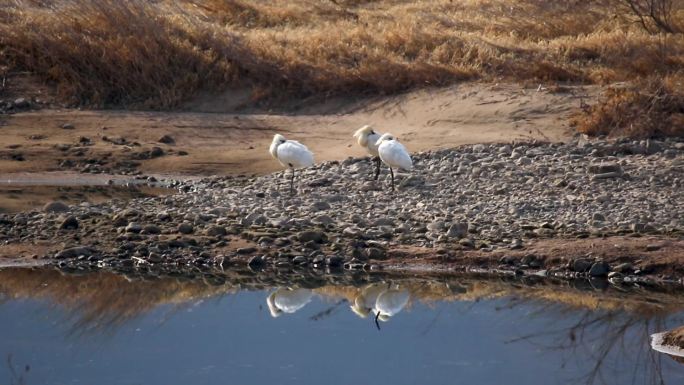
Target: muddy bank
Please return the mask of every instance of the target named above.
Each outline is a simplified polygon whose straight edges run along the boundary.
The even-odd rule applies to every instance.
[[[264,109],[236,110],[225,100],[213,97],[193,103],[183,112],[84,111],[68,109],[41,109],[0,116],[0,133],[3,139],[0,149],[0,180],[4,174],[23,172],[68,171],[89,174],[240,175],[263,174],[279,170],[279,166],[268,157],[267,149],[274,132],[303,142],[313,150],[317,161],[343,160],[348,156],[363,156],[363,149],[353,145],[352,133],[363,124],[374,124],[378,130],[389,131],[401,138],[412,152],[453,147],[461,144],[539,140],[558,142],[571,140],[573,133],[566,123],[568,115],[579,108],[580,101],[597,94],[597,87],[568,88],[563,92],[552,92],[513,84],[491,85],[476,83],[438,89],[428,89],[390,97],[362,98],[339,98],[335,100],[308,100],[276,112]]]
[[[0,216],[0,255],[51,260],[69,268],[144,268],[155,265],[174,270],[193,266],[209,268],[248,264],[254,268],[288,268],[296,266],[357,269],[402,268],[428,266],[457,269],[477,267],[502,272],[528,271],[537,274],[603,277],[618,280],[653,280],[681,282],[682,264],[684,143],[675,141],[622,141],[558,144],[528,143],[462,146],[454,149],[414,154],[416,169],[410,174],[397,174],[397,193],[388,192],[389,172],[383,169],[380,181],[372,181],[373,166],[365,157],[322,163],[298,173],[298,194],[290,197],[283,172],[254,178],[217,177],[173,183],[180,193],[171,196],[71,206]]]
[[[167,195],[174,193],[174,190],[163,187],[146,185],[114,186],[64,186],[42,185],[6,185],[0,184],[0,213],[13,213],[41,209],[47,204],[54,201],[59,201],[69,205],[80,204],[84,202],[95,204],[105,202],[114,199],[126,200]]]

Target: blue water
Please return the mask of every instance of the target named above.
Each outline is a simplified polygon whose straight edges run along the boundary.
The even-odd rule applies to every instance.
[[[648,334],[681,325],[684,313],[679,312],[650,318],[621,311],[608,312],[580,309],[544,302],[528,301],[520,303],[507,298],[459,302],[423,301],[413,298],[410,304],[377,328],[372,316],[364,319],[353,313],[343,299],[314,295],[312,300],[298,311],[273,318],[265,301],[272,290],[246,291],[172,305],[162,304],[121,322],[85,330],[82,323],[83,307],[65,306],[45,298],[6,299],[0,306],[0,384],[390,384],[591,384],[684,384],[684,367],[670,358],[650,350]]]

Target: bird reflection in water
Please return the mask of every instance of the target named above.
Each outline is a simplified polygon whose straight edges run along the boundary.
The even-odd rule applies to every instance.
[[[382,284],[372,284],[363,288],[359,294],[355,297],[353,305],[351,305],[351,310],[361,318],[365,318],[371,313],[374,317],[374,321],[379,331],[380,327],[379,321],[387,322],[407,305],[410,297],[409,291],[395,284],[384,283]]]
[[[267,303],[271,316],[275,318],[285,313],[289,314],[294,313],[302,308],[312,300],[313,293],[310,289],[300,288],[295,289],[289,288],[279,288],[267,297]]]

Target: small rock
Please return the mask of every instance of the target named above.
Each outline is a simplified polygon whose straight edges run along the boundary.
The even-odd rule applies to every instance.
[[[211,236],[224,236],[228,233],[227,232],[224,226],[212,225],[206,231],[206,235]]]
[[[591,266],[591,267],[589,271],[589,275],[593,277],[602,277],[607,276],[610,270],[608,264],[604,262],[600,261],[595,263]]]
[[[303,265],[308,263],[308,259],[305,257],[300,255],[293,258],[292,262],[296,265]]]
[[[128,233],[139,233],[141,232],[143,228],[142,227],[139,223],[135,222],[131,222],[126,226],[125,231]]]
[[[530,165],[532,162],[531,158],[525,157],[524,156],[519,158],[514,162],[517,164],[522,166],[526,165]]]
[[[460,223],[455,223],[450,226],[446,233],[447,237],[457,239],[462,238],[466,236],[468,232],[469,226],[467,222],[458,222]]]
[[[345,259],[339,256],[331,256],[326,259],[326,264],[331,267],[337,267],[342,266],[344,260]]]
[[[510,245],[509,248],[514,250],[523,248],[523,243],[521,239],[516,238],[516,239],[513,240]]]
[[[61,229],[78,229],[79,225],[79,221],[77,220],[75,216],[67,216],[61,223],[59,227]]]
[[[262,267],[264,265],[265,261],[263,257],[261,256],[253,256],[248,262],[248,266],[253,269]]]
[[[174,138],[169,135],[163,135],[162,137],[158,139],[159,144],[160,143],[167,144],[174,144],[175,142]]]
[[[246,247],[242,248],[239,248],[235,251],[239,254],[245,255],[246,254],[250,254],[256,252],[257,249],[254,247]]]
[[[610,172],[606,173],[596,174],[592,176],[592,180],[612,179],[615,178],[622,177],[623,175],[622,173],[614,172]]]
[[[369,247],[371,248],[367,248],[364,252],[365,256],[369,259],[373,259],[377,260],[386,258],[385,257],[385,252],[383,249],[375,247]]]
[[[69,211],[69,206],[64,203],[60,201],[55,201],[47,203],[43,208],[43,212],[51,212],[56,213]]]
[[[473,152],[477,153],[481,153],[486,151],[486,146],[483,144],[474,144],[472,148]]]
[[[14,100],[13,105],[15,108],[22,109],[29,108],[30,106],[30,102],[25,98],[18,98]]]
[[[194,229],[194,228],[191,223],[184,222],[180,224],[179,225],[177,229],[179,233],[184,234],[189,234],[193,233]]]
[[[67,130],[71,130],[75,129],[75,126],[71,123],[65,123],[60,126],[63,129]]]
[[[444,221],[433,221],[426,226],[428,230],[433,231],[441,231],[444,229],[445,225]]]
[[[571,269],[576,272],[586,272],[590,270],[593,265],[592,261],[591,261],[587,259],[577,259],[572,262],[572,264]]]
[[[142,229],[141,233],[146,234],[159,234],[161,233],[161,229],[157,225],[153,224],[149,224],[145,226]]]
[[[646,250],[649,251],[654,251],[658,250],[663,247],[662,246],[661,244],[647,244],[646,246]]]
[[[160,157],[164,155],[164,150],[159,147],[154,146],[150,151],[150,156],[151,158],[155,158]]]
[[[80,256],[84,256],[86,257],[91,256],[93,252],[90,248],[82,246],[77,246],[79,247],[74,247],[63,250],[56,254],[54,258],[61,259],[72,258],[76,258]]]
[[[622,174],[622,168],[619,164],[615,163],[601,163],[597,164],[593,164],[589,165],[589,172],[595,174],[602,174],[615,173],[619,175]]]
[[[321,243],[326,239],[326,237],[325,233],[318,231],[302,231],[297,234],[297,238],[300,242],[304,243],[312,241],[312,242]]]
[[[623,274],[627,274],[632,272],[634,268],[632,264],[630,263],[623,263],[615,266],[612,270],[615,272],[621,273]]]
[[[312,204],[311,207],[314,211],[319,211],[326,210],[331,208],[331,205],[327,202],[323,201],[319,201]]]
[[[464,247],[471,248],[473,248],[475,245],[472,239],[468,238],[464,238],[459,240],[459,244]]]

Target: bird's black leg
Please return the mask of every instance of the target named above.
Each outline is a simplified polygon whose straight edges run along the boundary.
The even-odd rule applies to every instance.
[[[290,195],[294,195],[294,190],[293,186],[295,175],[295,170],[293,166],[292,171],[291,179],[290,190]]]
[[[380,168],[381,164],[381,160],[378,155],[376,158],[375,156],[376,167],[374,179],[375,180],[377,181],[379,176]]]
[[[378,320],[381,313],[379,312],[381,311],[378,311],[374,319],[374,321],[378,330],[380,330],[380,325]]]
[[[390,169],[391,179],[391,191],[393,192],[395,191],[394,184],[394,177],[392,167],[388,168]]]

